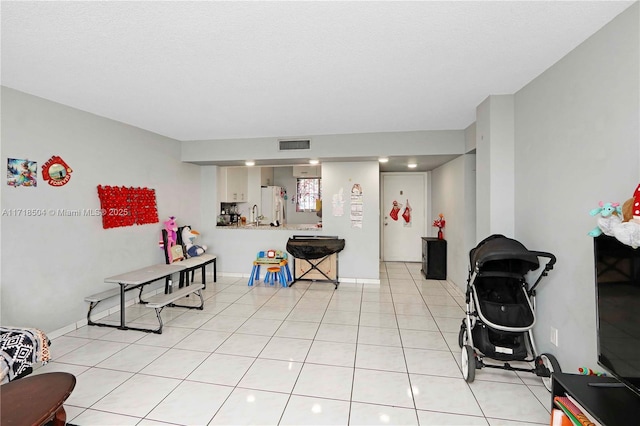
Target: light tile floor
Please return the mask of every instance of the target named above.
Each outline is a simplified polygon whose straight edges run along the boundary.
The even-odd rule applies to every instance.
[[[204,311],[167,308],[162,313],[166,325],[162,335],[100,327],[84,327],[53,340],[51,348],[53,361],[35,372],[67,371],[77,376],[77,386],[65,405],[69,422],[80,425],[379,425],[464,425],[519,426],[549,423],[550,394],[533,374],[490,369],[476,370],[476,380],[468,385],[462,377],[459,362],[458,331],[463,314],[464,299],[449,281],[424,280],[418,263],[380,263],[380,285],[342,283],[336,291],[331,283],[299,282],[288,288],[266,286],[261,282],[249,288],[246,279],[222,277],[206,286]],[[127,308],[128,321],[141,325],[157,324],[154,311],[138,304]],[[118,313],[110,320],[118,321]]]

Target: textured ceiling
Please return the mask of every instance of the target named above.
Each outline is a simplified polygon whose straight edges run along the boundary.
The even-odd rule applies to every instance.
[[[447,129],[463,129],[474,121],[476,106],[490,94],[513,94],[629,6],[632,2],[601,1],[467,2],[448,1],[398,2],[114,2],[2,2],[2,85],[26,92],[180,140],[187,140]]]

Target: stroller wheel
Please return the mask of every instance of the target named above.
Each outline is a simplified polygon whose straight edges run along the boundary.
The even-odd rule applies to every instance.
[[[465,381],[469,383],[474,382],[475,376],[476,361],[475,354],[473,348],[469,345],[465,345],[462,349],[461,358],[462,370]]]
[[[543,383],[546,389],[550,392],[552,391],[552,380],[551,375],[555,372],[561,372],[561,368],[557,360],[554,355],[547,353],[543,353],[536,358],[536,362],[535,371],[536,375],[542,378]]]
[[[467,336],[466,335],[466,324],[464,319],[463,318],[459,333],[458,340],[459,346],[461,349],[465,345]]]

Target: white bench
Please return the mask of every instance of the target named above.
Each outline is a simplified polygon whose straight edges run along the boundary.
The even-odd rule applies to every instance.
[[[91,320],[91,315],[94,308],[102,301],[112,297],[120,297],[120,288],[116,287],[90,296],[85,297],[85,301],[90,303],[88,312],[87,317],[88,325],[107,326],[111,326],[102,323],[98,323]],[[144,287],[144,285],[137,287],[126,288],[124,292],[132,290],[139,287],[139,293],[138,298],[141,303],[147,303],[142,300],[142,294]]]
[[[170,287],[173,275],[179,272],[182,278],[182,271],[186,268],[176,265],[156,264],[114,276],[105,278],[105,283],[111,283],[118,284],[119,288],[114,288],[89,296],[84,299],[90,303],[87,318],[88,325],[94,325],[106,327],[112,327],[124,330],[130,329],[148,332],[159,332],[154,329],[131,327],[126,325],[126,308],[125,293],[137,288],[139,289],[139,295],[138,299],[142,304],[146,303],[142,298],[142,294],[145,286],[163,279],[166,281],[166,287]],[[91,315],[96,306],[103,300],[110,298],[116,296],[120,296],[120,324],[108,323],[103,322],[99,323],[91,320]]]
[[[192,284],[175,290],[170,293],[164,294],[158,294],[149,298],[145,303],[147,307],[155,309],[159,324],[159,329],[152,331],[158,334],[162,333],[163,324],[161,316],[161,311],[167,306],[203,310],[204,306],[204,300],[202,294],[202,289],[206,286],[203,284]],[[179,305],[172,303],[177,300],[194,293],[200,297],[200,306],[184,305]]]
[[[194,279],[194,273],[196,269],[201,269],[202,284],[204,284],[206,289],[205,268],[208,264],[213,264],[213,277],[215,283],[217,280],[217,269],[216,264],[217,256],[205,253],[199,256],[191,257],[175,263],[176,264],[185,267],[185,272],[186,282],[190,282],[193,283]],[[189,280],[189,272],[191,272],[191,277]],[[181,285],[182,283],[182,275],[181,277]]]

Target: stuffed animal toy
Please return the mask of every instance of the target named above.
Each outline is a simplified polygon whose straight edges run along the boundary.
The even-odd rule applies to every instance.
[[[632,208],[632,217],[631,221],[633,221],[640,224],[640,184],[639,184],[634,192],[633,196],[634,200]]]
[[[625,244],[630,246],[635,249],[640,247],[640,185],[638,185],[634,192],[633,197],[625,202],[623,206],[623,214],[624,220],[620,225],[614,228],[614,235],[616,239]]]
[[[613,236],[613,229],[622,222],[622,210],[619,203],[604,203],[600,200],[599,207],[591,210],[589,215],[594,216],[601,214],[597,221],[598,226],[589,232],[588,235],[596,237],[604,233],[606,235]]]
[[[622,243],[630,246],[635,249],[640,247],[640,223],[634,222],[633,220],[628,222],[624,222],[617,226],[613,230],[613,236]]]
[[[176,222],[175,217],[171,216],[167,221],[163,222],[164,228],[167,233],[167,247],[164,246],[164,242],[162,238],[159,244],[162,249],[166,250],[170,263],[184,259],[181,246],[177,245],[177,233],[178,227]]]
[[[207,246],[204,245],[200,246],[192,243],[199,234],[197,231],[193,230],[188,226],[183,227],[181,237],[186,249],[186,253],[188,257],[194,257],[202,255],[207,249]]]
[[[598,219],[598,227],[589,232],[589,235],[596,237],[603,233],[607,235],[615,237],[618,241],[635,249],[640,247],[640,185],[638,185],[634,192],[633,197],[625,202],[621,208],[618,204],[607,203],[607,204],[600,203],[600,208],[592,210],[589,214],[594,215],[601,214],[601,218]]]
[[[640,186],[639,184],[634,193],[634,196],[625,201],[622,207],[623,217],[623,222],[627,222],[632,221],[640,223]]]
[[[633,217],[633,210],[634,198],[632,197],[623,203],[622,207],[623,217],[623,222],[629,222]]]

